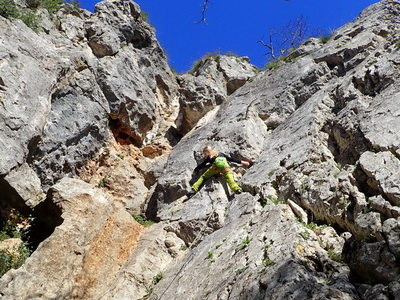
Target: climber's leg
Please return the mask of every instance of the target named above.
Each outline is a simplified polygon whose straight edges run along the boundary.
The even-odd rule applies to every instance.
[[[209,169],[202,174],[196,182],[192,185],[192,190],[197,193],[200,187],[203,183],[203,182],[207,180],[216,174],[218,173],[211,167]]]
[[[223,172],[224,178],[225,180],[232,191],[234,193],[241,192],[242,190],[237,184],[234,178],[233,173],[232,171],[228,171],[224,173]]]

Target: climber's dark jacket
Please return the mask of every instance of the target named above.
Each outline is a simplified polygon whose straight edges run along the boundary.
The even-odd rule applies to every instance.
[[[198,171],[204,167],[213,164],[216,158],[216,157],[211,157],[213,158],[208,157],[194,169],[194,171]],[[230,162],[235,162],[233,163],[241,164],[241,160],[236,159],[229,156],[223,153],[219,153],[217,157],[224,157]]]

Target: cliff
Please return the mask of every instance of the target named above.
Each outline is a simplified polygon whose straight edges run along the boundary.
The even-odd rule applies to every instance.
[[[173,73],[151,27],[145,20],[138,5],[129,1],[106,0],[97,4],[94,13],[66,6],[53,15],[40,8],[36,13],[41,16],[40,28],[36,33],[21,21],[0,17],[0,166],[0,213],[2,230],[14,224],[21,234],[20,243],[25,242],[33,252],[21,267],[9,271],[0,278],[0,299],[367,299],[400,299],[400,126],[400,5],[398,1],[384,0],[369,7],[354,21],[335,31],[326,43],[312,37],[272,70],[259,71],[244,57],[216,55],[202,58],[191,73],[179,75]],[[201,149],[208,144],[227,154],[252,162],[250,168],[236,167],[235,176],[245,192],[234,196],[221,179],[216,177],[206,183],[198,193],[186,201],[186,195],[197,175],[191,172],[201,160]],[[146,227],[136,222],[145,218],[156,223]]]

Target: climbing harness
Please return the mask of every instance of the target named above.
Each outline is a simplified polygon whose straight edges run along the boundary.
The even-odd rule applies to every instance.
[[[229,164],[226,158],[222,156],[217,156],[219,157],[216,157],[214,162],[213,165],[213,169],[218,173],[224,173],[230,171],[231,171],[230,165]]]

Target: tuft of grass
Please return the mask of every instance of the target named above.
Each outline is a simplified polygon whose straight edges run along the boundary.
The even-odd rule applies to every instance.
[[[308,240],[310,236],[310,232],[305,230],[305,231],[300,232],[299,234],[304,240]]]
[[[268,196],[267,198],[274,204],[276,205],[281,204],[285,204],[286,202],[284,198],[280,196],[278,197]]]
[[[395,47],[397,48],[395,49],[399,49],[400,47],[400,38],[396,43]]]
[[[99,181],[98,186],[100,188],[106,187],[109,182],[109,178],[110,179],[108,175],[106,175]]]
[[[307,190],[308,192],[309,188],[309,183],[307,182],[305,182],[301,184],[300,187],[302,190]]]
[[[274,59],[276,60],[271,60],[265,65],[265,69],[268,70],[274,70],[278,68],[281,64],[280,60],[278,59]]]
[[[342,256],[341,255],[336,253],[331,249],[330,248],[327,252],[330,259],[332,259],[334,261],[339,262],[343,262]]]
[[[214,253],[210,251],[207,253],[207,258],[209,259],[211,263],[214,263],[215,262]]]
[[[268,267],[273,265],[276,263],[272,260],[271,260],[268,254],[268,251],[271,245],[272,245],[272,240],[271,243],[266,243],[263,248],[263,260],[262,262],[264,267],[263,269],[263,273],[267,273],[266,272],[268,268]]]
[[[40,6],[45,9],[50,13],[53,13],[59,10],[61,6],[64,2],[63,0],[41,0],[41,4]]]
[[[322,43],[325,44],[331,39],[332,35],[325,35],[323,36],[322,36],[319,38]]]
[[[248,235],[239,245],[241,249],[247,248],[252,240],[252,237],[251,239]]]
[[[200,59],[194,62],[194,63],[188,73],[193,75],[197,73],[199,70],[204,64],[206,60],[212,59],[219,63],[219,59],[220,55],[219,53],[208,53]]]
[[[143,11],[141,11],[140,16],[141,20],[142,20],[147,23],[149,22],[149,14],[147,12]]]
[[[247,265],[242,268],[238,269],[235,271],[236,275],[239,275],[243,273],[248,267]]]
[[[141,216],[134,213],[133,212],[132,216],[138,223],[146,227],[148,227],[154,224],[156,222],[149,220],[148,220],[145,218]]]

